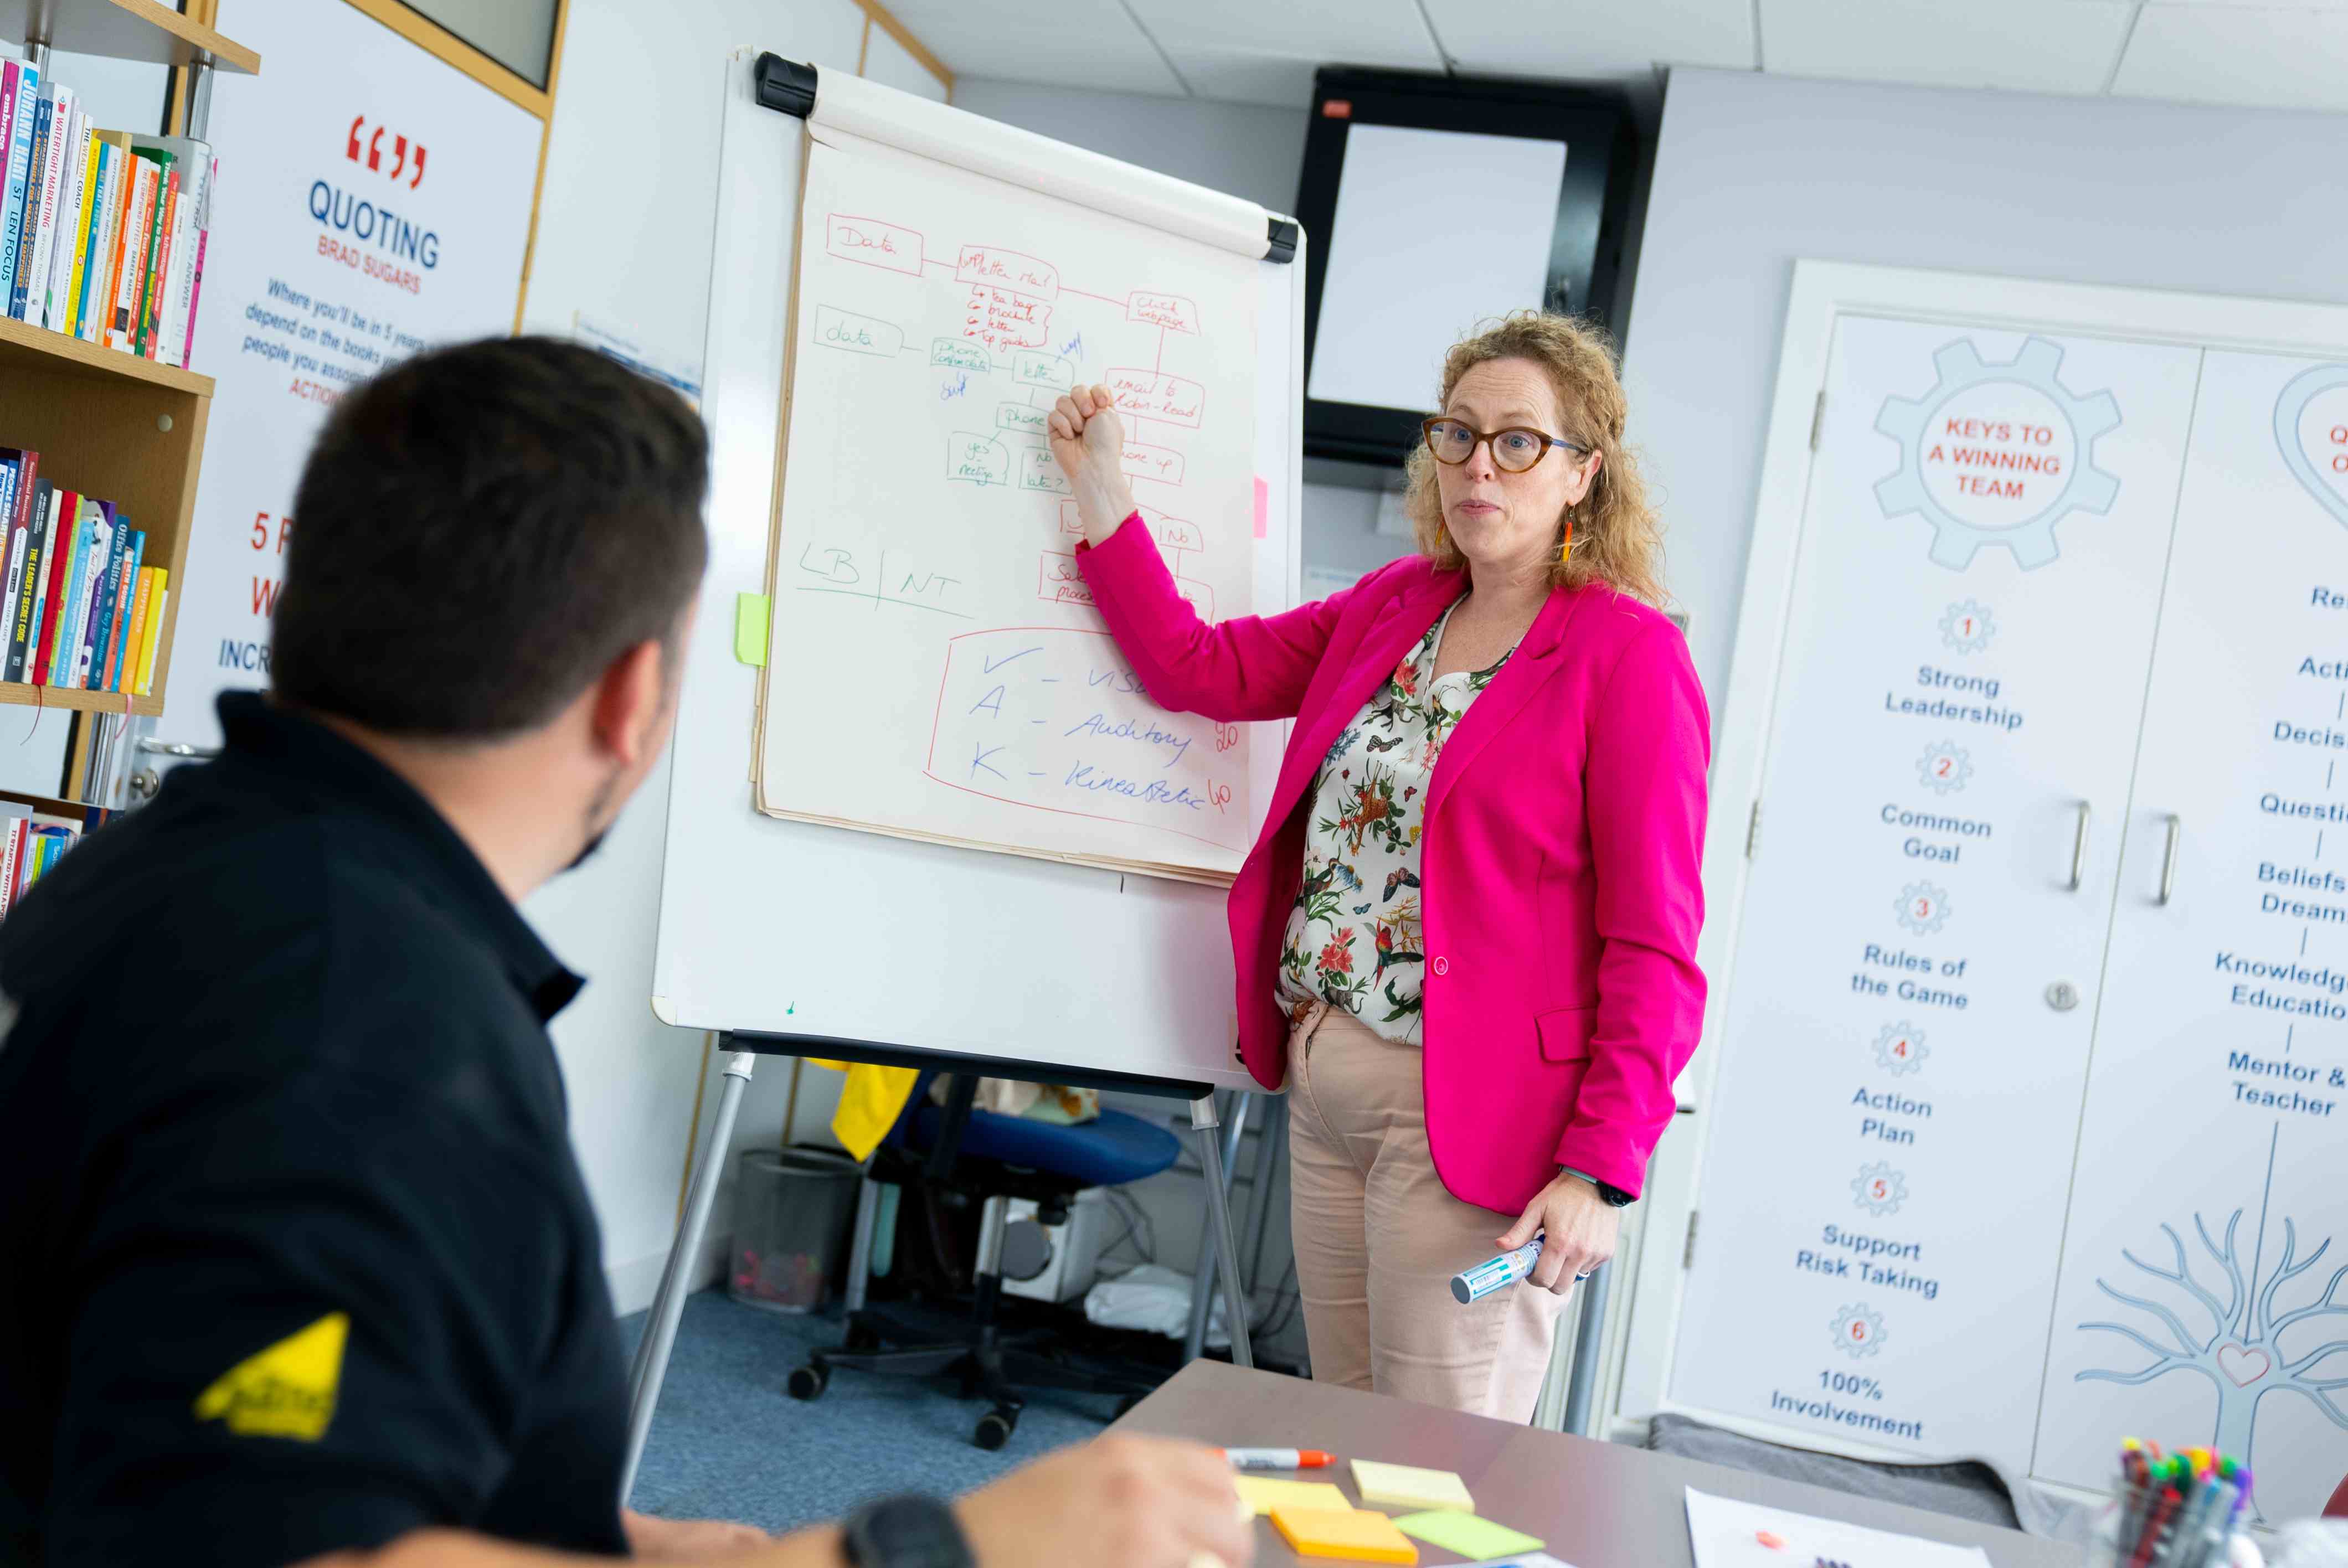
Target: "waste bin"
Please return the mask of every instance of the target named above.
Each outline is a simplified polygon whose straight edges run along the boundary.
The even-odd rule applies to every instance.
[[[778,1153],[755,1149],[744,1152],[739,1159],[729,1294],[743,1304],[785,1313],[810,1313],[825,1305],[836,1278],[842,1273],[860,1184],[861,1168],[846,1155],[816,1149],[791,1148]]]

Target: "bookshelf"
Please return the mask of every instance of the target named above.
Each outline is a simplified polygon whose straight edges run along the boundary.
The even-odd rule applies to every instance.
[[[148,562],[169,567],[172,589],[160,630],[151,692],[142,696],[0,682],[0,704],[152,718],[163,711],[213,381],[206,376],[91,344],[63,333],[0,317],[0,444],[39,451],[43,476],[109,498],[149,535]],[[24,41],[45,56],[50,49],[148,63],[204,74],[216,69],[257,74],[261,57],[209,26],[150,0],[0,0],[0,36]],[[69,752],[85,753],[91,737],[77,733]]]

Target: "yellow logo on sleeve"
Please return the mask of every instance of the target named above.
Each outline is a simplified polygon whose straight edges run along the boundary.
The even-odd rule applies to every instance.
[[[324,1435],[334,1415],[349,1321],[346,1314],[335,1311],[233,1366],[197,1397],[193,1409],[198,1420],[222,1419],[232,1433],[314,1441]]]

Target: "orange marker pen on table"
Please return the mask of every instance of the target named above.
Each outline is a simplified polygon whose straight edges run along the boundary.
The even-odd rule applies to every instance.
[[[1260,1448],[1229,1448],[1221,1450],[1234,1469],[1245,1471],[1271,1471],[1328,1468],[1334,1463],[1334,1455],[1323,1450]]]

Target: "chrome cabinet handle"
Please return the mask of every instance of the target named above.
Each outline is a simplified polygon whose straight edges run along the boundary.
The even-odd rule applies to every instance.
[[[2168,906],[2173,897],[2178,849],[2181,835],[2181,817],[2174,813],[2167,816],[2166,838],[2164,856],[2156,906]]]
[[[2090,803],[2083,800],[2077,803],[2077,814],[2067,891],[2077,892],[2083,885],[2084,866],[2088,844],[2091,817]]]

